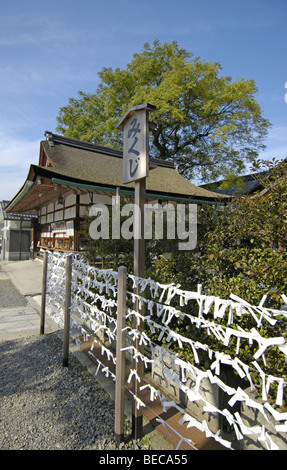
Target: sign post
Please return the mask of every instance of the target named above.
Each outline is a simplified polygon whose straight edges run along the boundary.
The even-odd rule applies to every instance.
[[[144,104],[130,108],[118,125],[118,128],[123,130],[124,137],[123,152],[123,184],[135,181],[135,197],[134,202],[135,206],[134,217],[134,275],[140,277],[144,277],[145,267],[145,251],[144,228],[144,209],[146,185],[146,179],[149,173],[149,112],[156,110],[155,106],[148,104]],[[142,410],[137,408],[134,401],[133,408],[133,415],[132,419],[133,435],[135,439],[142,438],[143,422]],[[143,377],[143,365],[142,361],[134,361],[133,366],[138,377]],[[138,395],[140,385],[135,376],[133,386],[133,392],[136,397]],[[135,311],[143,315],[138,300],[136,300]],[[134,327],[143,332],[143,321],[138,326],[135,320]],[[138,339],[135,346],[137,350],[142,350]],[[137,288],[135,294],[139,295],[139,288]]]

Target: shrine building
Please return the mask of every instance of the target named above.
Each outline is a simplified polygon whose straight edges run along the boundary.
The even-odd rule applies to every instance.
[[[111,204],[113,196],[118,194],[122,197],[133,197],[134,191],[134,183],[122,184],[123,153],[120,151],[68,138],[45,131],[46,139],[40,142],[39,159],[38,165],[31,164],[24,184],[5,209],[6,213],[23,214],[36,217],[37,222],[33,222],[32,239],[35,252],[44,249],[74,252],[78,252],[84,249],[85,241],[81,228],[89,207],[96,203]],[[223,196],[195,185],[179,174],[173,162],[150,158],[150,168],[149,175],[146,181],[146,201],[181,201],[202,204],[219,204]]]

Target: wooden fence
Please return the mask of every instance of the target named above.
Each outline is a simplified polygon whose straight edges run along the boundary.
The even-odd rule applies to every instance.
[[[91,343],[89,354],[98,362],[97,374],[103,373],[115,382],[115,439],[120,443],[124,436],[125,394],[129,395],[133,404],[133,437],[141,437],[143,428],[142,413],[155,400],[159,401],[164,412],[173,408],[178,414],[182,432],[172,429],[178,436],[178,449],[183,443],[193,449],[197,449],[187,429],[196,428],[228,449],[287,449],[287,413],[283,410],[286,394],[286,366],[281,375],[268,373],[268,353],[282,355],[286,354],[285,336],[277,333],[286,332],[286,314],[284,310],[265,308],[263,298],[259,306],[253,306],[233,295],[227,300],[204,295],[200,285],[196,292],[182,290],[179,285],[158,283],[151,279],[143,279],[127,273],[125,267],[121,267],[118,272],[91,267],[80,256],[46,252],[44,259],[43,288],[40,333],[44,332],[45,314],[46,310],[64,328],[63,366],[68,366],[68,346],[71,335],[80,346],[89,338]],[[244,362],[238,353],[247,345],[252,346],[252,361]],[[169,433],[171,426],[164,418],[164,413],[154,417]],[[270,329],[269,337],[262,336],[262,328],[265,324]],[[250,328],[241,328],[240,320],[249,319]],[[101,350],[101,356],[93,354],[97,345]]]

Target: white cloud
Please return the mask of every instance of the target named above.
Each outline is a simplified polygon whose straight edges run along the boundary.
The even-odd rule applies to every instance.
[[[266,150],[259,155],[260,158],[266,160],[271,160],[274,158],[277,160],[282,160],[286,158],[287,156],[287,142],[286,145],[278,146],[275,145],[274,147],[269,146]]]
[[[20,174],[15,176],[11,180],[7,179],[3,182],[1,180],[0,196],[0,200],[6,200],[11,201],[14,197],[19,191],[23,185],[26,177],[24,177]]]
[[[281,160],[287,157],[287,126],[282,125],[273,127],[270,131],[267,139],[265,143],[267,149],[258,156],[263,159],[270,160],[274,158],[278,160]]]
[[[38,164],[39,148],[39,140],[30,141],[11,136],[0,131],[0,169],[17,167],[18,168],[25,168],[28,172],[29,165],[32,163]]]
[[[59,21],[56,16],[52,17],[44,17],[40,15],[30,13],[20,15],[2,16],[0,19],[0,46],[8,47],[21,46],[19,47],[33,46],[37,47],[41,46],[45,43],[49,46],[58,44],[75,39],[74,34],[65,24]]]
[[[280,139],[281,141],[285,141],[287,144],[287,124],[285,125],[281,125],[273,126],[270,131],[269,133],[269,137],[267,137],[271,140],[276,140]]]
[[[39,140],[31,140],[31,141],[12,136],[0,130],[0,182],[1,180],[0,189],[0,200],[9,200],[13,198],[21,188],[25,181],[31,164],[38,164],[39,154]]]

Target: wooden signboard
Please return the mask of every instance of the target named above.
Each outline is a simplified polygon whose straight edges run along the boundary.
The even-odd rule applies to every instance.
[[[144,277],[145,265],[144,215],[144,209],[146,186],[146,179],[149,173],[149,130],[150,126],[148,117],[150,111],[155,111],[155,106],[147,104],[144,104],[130,108],[117,127],[123,130],[123,184],[135,181],[135,196],[134,203],[139,209],[134,216],[134,275],[140,277]],[[133,406],[132,421],[133,435],[135,439],[141,438],[143,431],[143,419],[142,410],[137,408],[134,402]],[[138,377],[143,377],[143,365],[142,361],[134,361],[134,367]],[[139,393],[139,384],[136,379],[133,384],[133,392],[136,397]],[[134,306],[135,311],[144,314],[137,299]],[[139,352],[143,348],[138,338],[135,347]],[[134,325],[139,331],[143,331],[143,322]],[[139,288],[134,292],[139,295]]]
[[[124,141],[123,146],[123,182],[124,184],[139,180],[147,177],[149,172],[149,152],[148,147],[149,131],[148,112],[155,110],[154,106],[147,104],[144,104],[130,108],[128,112],[119,123],[118,128],[122,129]]]

